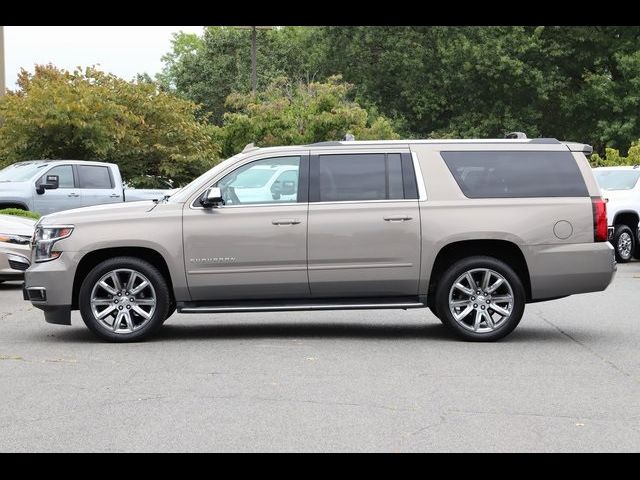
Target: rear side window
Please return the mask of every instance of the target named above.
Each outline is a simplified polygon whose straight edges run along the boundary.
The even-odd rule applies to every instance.
[[[78,165],[77,168],[80,186],[80,188],[91,189],[112,189],[113,185],[108,167],[82,165]]]
[[[411,180],[415,185],[415,179],[405,179],[403,175],[403,166],[401,154],[397,153],[375,153],[371,154],[336,154],[320,155],[315,165],[318,190],[317,196],[312,194],[314,201],[328,202],[343,201],[359,201],[416,198],[413,192],[405,193],[405,183],[410,184]]]
[[[575,160],[570,152],[496,151],[448,151],[440,152],[445,162],[465,196],[469,198],[517,198],[540,197],[584,197],[589,196],[584,180]]]

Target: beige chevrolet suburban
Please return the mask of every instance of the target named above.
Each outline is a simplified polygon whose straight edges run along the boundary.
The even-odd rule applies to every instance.
[[[24,297],[44,312],[47,323],[71,324],[71,311],[79,309],[86,326],[105,340],[120,342],[140,340],[155,332],[172,313],[217,313],[348,309],[402,309],[427,307],[448,327],[465,340],[490,341],[504,337],[518,325],[527,303],[606,289],[616,272],[614,249],[608,242],[606,207],[585,155],[591,152],[590,146],[551,139],[508,139],[460,140],[346,141],[287,147],[259,148],[248,146],[242,153],[225,160],[177,192],[161,200],[89,207],[47,215],[38,222],[33,242],[32,266],[26,271]]]

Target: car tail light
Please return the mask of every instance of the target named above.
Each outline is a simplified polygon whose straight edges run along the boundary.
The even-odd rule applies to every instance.
[[[600,197],[592,197],[593,224],[594,226],[594,242],[604,242],[608,240],[607,215],[606,201]]]

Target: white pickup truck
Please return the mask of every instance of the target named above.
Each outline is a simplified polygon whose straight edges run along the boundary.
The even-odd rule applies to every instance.
[[[129,189],[124,184],[117,164],[99,162],[72,160],[35,160],[15,163],[0,171],[0,208],[16,208],[38,212],[43,215],[65,210],[101,204],[128,202],[144,200],[162,199],[170,190]]]
[[[602,167],[594,169],[594,175],[602,191],[602,195],[607,201],[607,208],[608,224],[610,228],[610,241],[615,248],[617,261],[621,263],[629,262],[633,258],[640,258],[640,231],[639,227],[640,211],[640,166],[634,166]]]

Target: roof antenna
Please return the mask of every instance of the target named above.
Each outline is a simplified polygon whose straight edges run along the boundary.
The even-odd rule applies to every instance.
[[[343,141],[355,141],[355,139],[354,135],[350,133],[346,133],[343,139]]]
[[[527,139],[527,137],[525,133],[523,132],[509,132],[511,133],[507,133],[505,136],[506,139]]]

